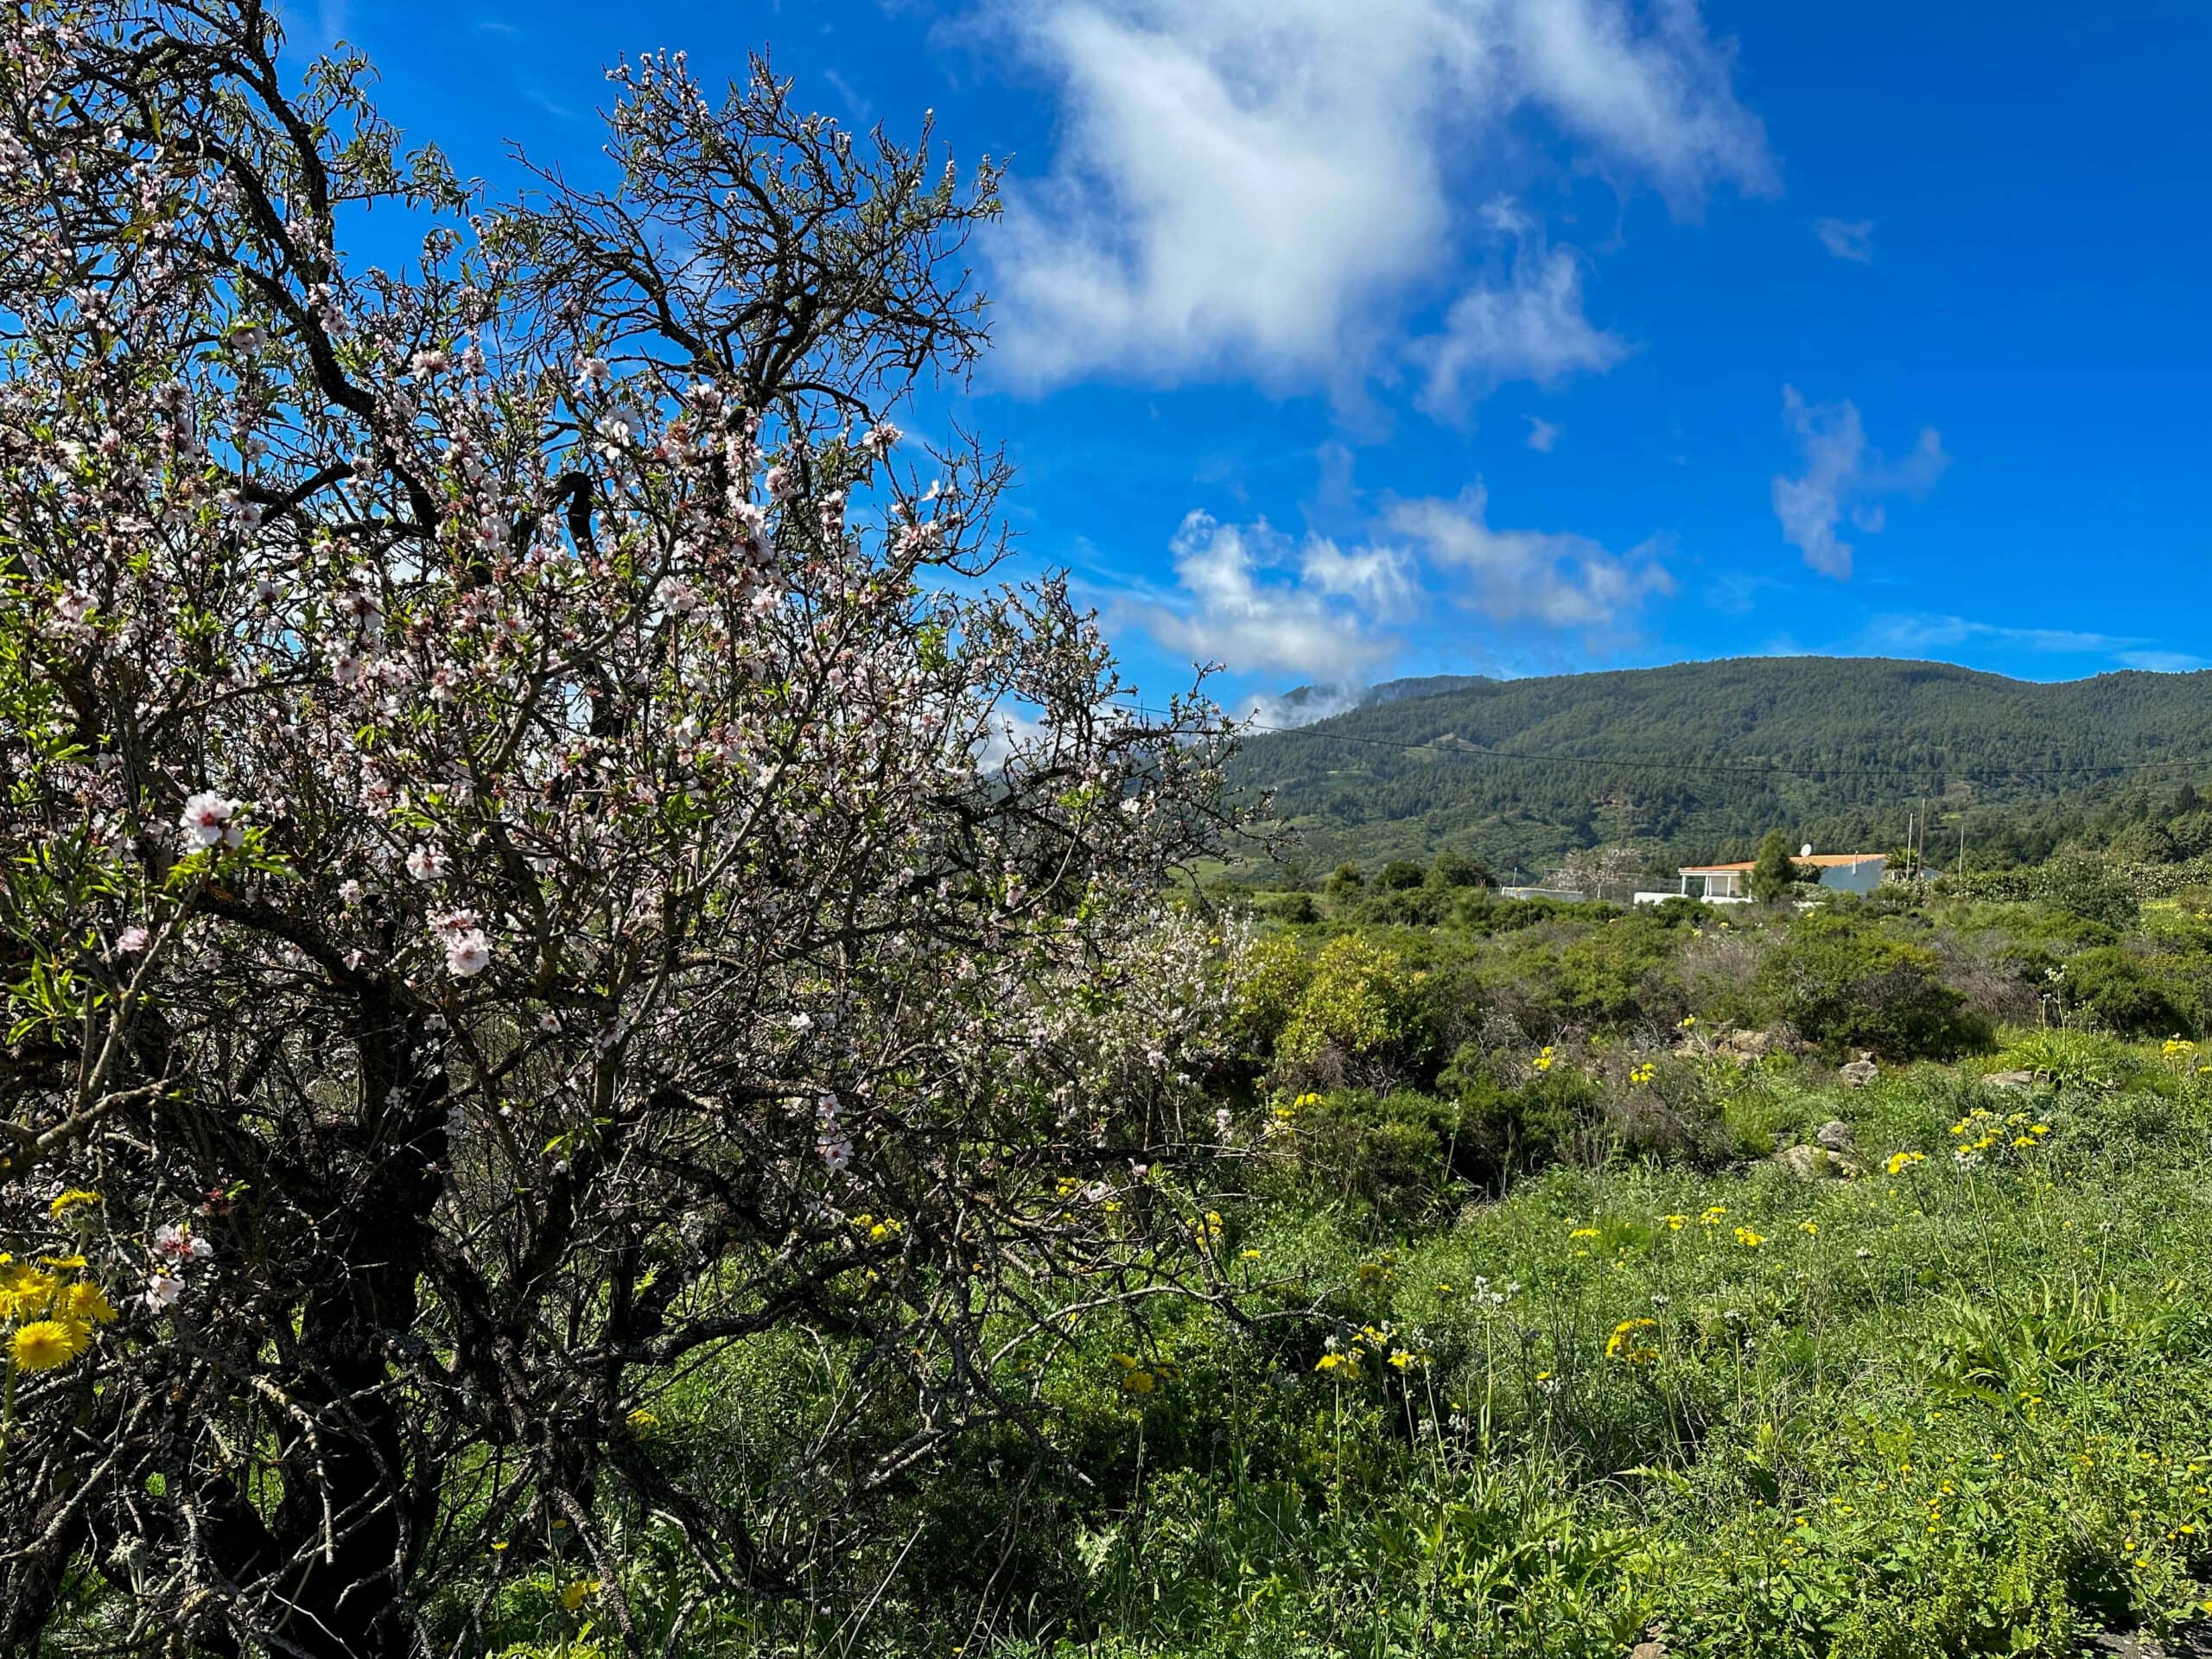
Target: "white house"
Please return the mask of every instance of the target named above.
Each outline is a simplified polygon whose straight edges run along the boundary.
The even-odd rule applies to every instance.
[[[1672,897],[1687,896],[1717,904],[1750,903],[1749,877],[1754,862],[1745,861],[1680,868],[1678,887],[1672,891],[1639,892],[1634,896],[1638,904],[1656,904]],[[1800,868],[1811,868],[1818,872],[1817,886],[1831,890],[1870,895],[1881,883],[1886,864],[1885,854],[1857,853],[1798,855],[1792,861]]]

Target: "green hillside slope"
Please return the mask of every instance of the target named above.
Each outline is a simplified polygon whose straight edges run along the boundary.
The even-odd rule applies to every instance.
[[[1277,814],[1298,832],[1297,858],[1322,869],[1341,859],[1422,858],[1446,847],[1483,859],[1501,873],[1535,871],[1573,848],[1630,839],[1670,856],[1744,856],[1770,826],[1827,849],[1881,849],[1899,842],[1923,796],[1931,810],[1930,861],[1948,866],[1966,829],[1970,864],[2039,857],[2058,841],[2116,821],[2156,815],[2185,783],[2212,777],[2212,674],[2117,673],[2064,683],[2026,683],[1948,664],[1882,658],[1739,658],[1632,671],[1465,683],[1434,695],[1381,700],[1295,731],[1255,734],[1234,765],[1240,784],[1272,791]]]

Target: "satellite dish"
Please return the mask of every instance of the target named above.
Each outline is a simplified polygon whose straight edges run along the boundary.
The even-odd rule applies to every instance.
[[[1808,858],[1813,855],[1814,849],[1812,843],[1804,843],[1800,849],[1800,856]]]

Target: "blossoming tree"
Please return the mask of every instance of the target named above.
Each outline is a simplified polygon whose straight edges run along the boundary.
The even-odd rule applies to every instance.
[[[1196,696],[1138,719],[1090,621],[1057,582],[992,586],[1001,464],[976,445],[916,454],[887,416],[917,377],[964,370],[982,342],[959,247],[994,206],[994,175],[796,111],[766,64],[717,99],[673,56],[617,70],[605,190],[542,172],[532,192],[494,209],[378,118],[356,56],[292,73],[263,0],[29,0],[0,18],[0,968],[8,999],[0,1147],[0,1311],[9,1395],[0,1439],[0,1646],[16,1651],[91,1596],[128,1649],[350,1656],[474,1650],[476,1611],[505,1573],[550,1570],[592,1595],[605,1640],[673,1652],[700,1597],[785,1581],[798,1550],[659,1451],[651,1427],[658,1392],[735,1344],[802,1325],[859,1355],[846,1415],[865,1454],[788,1474],[810,1548],[836,1548],[866,1504],[969,1423],[1022,1418],[1068,1306],[1207,1276],[1207,1251],[1159,1175],[1184,1147],[1193,1044],[1214,1020],[1216,941],[1160,908],[1162,882],[1222,833],[1217,719]],[[680,1530],[697,1568],[684,1608],[648,1605],[614,1538],[645,1516]],[[340,251],[372,208],[423,233],[402,270],[367,270]]]

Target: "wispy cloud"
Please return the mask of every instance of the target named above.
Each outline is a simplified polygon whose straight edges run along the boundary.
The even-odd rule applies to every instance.
[[[1824,216],[1813,221],[1813,231],[1825,250],[1838,259],[1868,264],[1873,258],[1872,237],[1877,223],[1872,219],[1849,221]]]
[[[1525,440],[1527,447],[1539,453],[1548,454],[1553,452],[1561,434],[1561,428],[1535,415],[1529,415],[1525,417],[1529,429]]]
[[[1862,640],[1868,649],[1917,652],[1948,650],[1975,643],[1991,643],[2042,653],[2112,656],[2124,661],[2143,640],[2092,631],[2005,626],[1946,614],[1917,613],[1878,616],[1869,620]]]
[[[1799,477],[1775,476],[1771,487],[1772,504],[1786,542],[1800,549],[1808,566],[1841,581],[1852,575],[1853,546],[1837,534],[1847,515],[1855,530],[1875,534],[1885,526],[1884,497],[1899,493],[1916,498],[1926,494],[1950,462],[1935,428],[1924,428],[1914,449],[1900,461],[1888,461],[1868,446],[1859,410],[1850,400],[1821,405],[1808,404],[1793,387],[1784,387],[1784,418],[1801,444],[1805,472]]]
[[[1485,226],[1462,223],[1452,204],[1500,175],[1507,122],[1522,110],[1541,114],[1576,156],[1623,180],[1648,181],[1685,215],[1718,183],[1767,191],[1776,177],[1760,124],[1735,99],[1727,49],[1709,36],[1692,0],[996,0],[1007,29],[1061,88],[1062,145],[1049,175],[1016,182],[994,252],[1002,372],[1035,387],[1101,372],[1162,384],[1223,374],[1341,389],[1398,359],[1408,318],[1450,288],[1468,243],[1495,240]],[[1580,270],[1570,249],[1520,248],[1498,281],[1466,289],[1428,366],[1433,390],[1446,391],[1522,374],[1565,372],[1618,349],[1580,316]]]
[[[1488,524],[1488,491],[1478,482],[1453,499],[1429,499],[1397,502],[1385,515],[1387,528],[1414,543],[1447,580],[1457,580],[1459,601],[1497,623],[1533,623],[1553,628],[1607,632],[1625,621],[1649,595],[1673,592],[1674,579],[1657,560],[1662,545],[1656,538],[1618,555],[1592,538],[1569,532],[1497,529]]]

